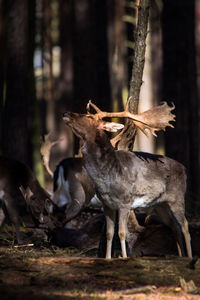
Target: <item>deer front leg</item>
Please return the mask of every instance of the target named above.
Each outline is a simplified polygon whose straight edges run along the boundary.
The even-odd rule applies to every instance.
[[[17,209],[12,196],[5,194],[4,198],[5,204],[9,217],[11,221],[14,226],[16,233],[17,242],[19,245],[23,243],[23,239],[19,229],[20,227],[20,221]]]
[[[106,254],[106,259],[111,259],[112,243],[113,238],[114,234],[115,224],[116,215],[116,211],[114,211],[107,207],[104,207],[104,212],[106,219],[106,235],[107,239]]]
[[[120,209],[119,212],[119,230],[118,234],[120,239],[122,253],[122,257],[125,258],[127,257],[126,247],[126,243],[127,225],[128,219],[130,211],[129,209]]]

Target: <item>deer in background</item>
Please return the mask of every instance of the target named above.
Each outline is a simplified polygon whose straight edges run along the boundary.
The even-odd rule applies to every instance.
[[[149,213],[155,212],[166,225],[170,227],[174,233],[177,243],[178,252],[180,256],[185,255],[184,243],[182,235],[183,233],[188,257],[192,256],[188,223],[185,217],[185,210],[184,197],[186,189],[186,174],[184,166],[176,161],[165,156],[151,154],[139,152],[130,152],[121,150],[117,151],[113,148],[105,131],[109,131],[116,132],[118,128],[123,128],[121,124],[105,122],[103,117],[123,117],[131,119],[137,127],[146,134],[148,129],[155,136],[155,131],[164,130],[168,126],[174,127],[169,122],[174,120],[175,116],[171,112],[175,106],[169,107],[166,103],[139,114],[131,114],[126,106],[125,112],[113,113],[103,112],[90,102],[88,106],[92,106],[96,110],[96,114],[82,114],[66,112],[63,116],[64,121],[72,130],[76,136],[80,138],[84,164],[87,172],[94,184],[98,198],[102,201],[107,224],[107,240],[106,259],[111,258],[111,251],[116,215],[118,212],[119,222],[119,235],[123,257],[127,257],[125,243],[128,217],[131,209],[143,208]]]
[[[0,225],[4,222],[5,216],[4,209],[6,209],[6,212],[15,228],[17,240],[18,244],[23,244],[22,236],[19,229],[20,227],[20,214],[18,206],[21,201],[22,195],[23,195],[26,202],[26,206],[36,226],[44,225],[52,222],[51,221],[49,215],[52,211],[53,205],[50,196],[40,185],[38,181],[33,173],[29,167],[21,162],[4,157],[0,155],[0,197],[2,200],[1,216]]]
[[[65,216],[62,222],[63,226],[74,218],[86,207],[88,207],[91,202],[98,206],[102,204],[95,196],[95,192],[93,183],[88,176],[83,164],[81,157],[76,157],[63,159],[55,168],[54,173],[50,168],[50,159],[51,149],[54,145],[59,143],[63,139],[53,140],[52,142],[51,137],[52,133],[50,131],[41,141],[41,148],[40,150],[42,158],[43,164],[51,177],[53,177],[53,193],[52,200],[55,205],[59,208],[65,210]]]

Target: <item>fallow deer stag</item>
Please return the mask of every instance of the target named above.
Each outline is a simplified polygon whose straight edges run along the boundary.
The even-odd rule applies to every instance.
[[[168,126],[174,127],[169,122],[174,121],[175,117],[171,112],[175,106],[169,107],[166,103],[139,114],[131,114],[127,108],[124,112],[114,113],[103,112],[90,102],[88,106],[92,106],[96,110],[95,114],[88,113],[82,114],[66,112],[63,116],[64,121],[81,140],[84,165],[95,186],[96,191],[98,198],[102,201],[107,224],[107,240],[106,259],[111,258],[111,250],[116,214],[118,211],[119,221],[119,235],[123,257],[127,257],[125,243],[127,228],[127,222],[130,209],[143,208],[150,213],[154,212],[159,215],[163,222],[171,228],[175,235],[179,255],[185,255],[184,242],[182,236],[183,233],[188,257],[192,256],[190,241],[190,235],[188,229],[188,225],[185,215],[184,197],[186,189],[186,173],[183,165],[174,160],[164,156],[138,152],[116,151],[112,146],[108,137],[104,131],[115,131],[122,128],[121,124],[106,122],[102,120],[105,117],[123,117],[131,119],[138,128],[140,128],[146,135],[148,130],[155,135],[155,131],[164,130]]]
[[[4,207],[11,221],[14,226],[16,231],[16,235],[18,244],[22,244],[23,240],[19,229],[20,225],[20,213],[18,208],[21,201],[22,194],[26,201],[26,206],[36,226],[43,225],[51,221],[49,217],[49,213],[51,212],[53,204],[51,201],[50,196],[40,185],[35,176],[28,166],[21,162],[6,157],[0,156],[0,197],[2,200],[1,216],[0,225],[1,226],[5,218]]]

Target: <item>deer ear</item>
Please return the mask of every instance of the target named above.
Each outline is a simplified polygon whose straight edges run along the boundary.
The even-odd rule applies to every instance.
[[[119,123],[109,122],[103,122],[101,125],[100,127],[99,125],[99,129],[101,129],[111,132],[117,132],[117,131],[122,129],[123,127],[124,129],[124,125]]]
[[[33,196],[33,192],[31,191],[29,187],[28,186],[25,190],[23,187],[24,186],[20,186],[19,188],[23,196],[28,204],[29,204],[31,196]]]

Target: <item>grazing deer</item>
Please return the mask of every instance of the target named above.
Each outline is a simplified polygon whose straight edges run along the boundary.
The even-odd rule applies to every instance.
[[[138,152],[129,152],[121,150],[117,151],[113,148],[108,137],[104,131],[110,131],[114,132],[122,128],[122,124],[111,123],[101,120],[105,117],[123,117],[131,119],[137,127],[141,129],[144,133],[148,130],[155,135],[155,131],[164,130],[166,126],[174,126],[168,122],[173,121],[175,117],[171,112],[175,107],[169,107],[166,103],[144,112],[140,114],[131,114],[126,107],[125,112],[113,113],[101,112],[92,102],[88,104],[96,110],[97,114],[82,114],[66,112],[63,116],[65,123],[70,126],[75,135],[80,138],[82,146],[83,161],[88,174],[94,183],[98,198],[102,201],[107,224],[107,241],[106,258],[111,258],[111,250],[116,214],[118,211],[119,221],[119,235],[123,257],[127,257],[125,243],[127,228],[127,222],[130,210],[142,207],[150,213],[154,211],[162,220],[167,225],[171,228],[175,235],[179,255],[185,255],[184,243],[182,233],[184,237],[188,256],[192,257],[188,225],[185,215],[184,197],[186,189],[186,173],[183,165],[174,160],[164,156]]]
[[[4,157],[0,155],[0,195],[1,199],[11,221],[15,228],[16,232],[16,236],[18,244],[22,244],[23,243],[21,234],[19,229],[20,225],[20,213],[18,207],[20,202],[23,194],[26,201],[26,206],[28,209],[36,226],[50,222],[49,214],[52,210],[52,203],[49,195],[40,185],[30,168],[21,162]],[[5,215],[2,208],[1,213],[2,216],[0,222],[0,226],[4,222]]]

